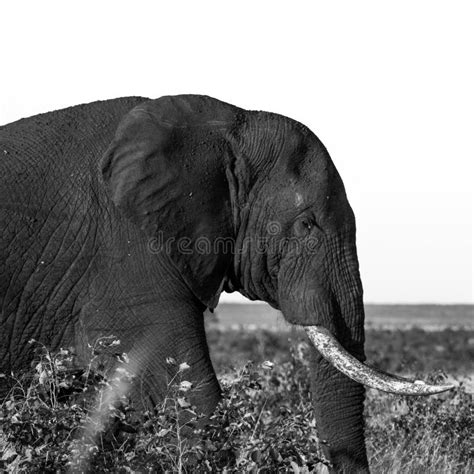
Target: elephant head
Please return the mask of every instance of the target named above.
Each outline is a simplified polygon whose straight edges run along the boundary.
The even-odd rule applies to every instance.
[[[238,291],[252,300],[263,300],[282,312],[287,321],[305,328],[314,347],[312,354],[312,392],[318,429],[328,456],[338,470],[367,471],[363,416],[364,384],[396,393],[431,393],[448,388],[411,382],[380,373],[364,365],[364,317],[363,294],[356,249],[356,228],[354,215],[347,199],[343,183],[325,147],[307,127],[293,120],[273,113],[247,111],[205,96],[183,95],[145,102],[132,110],[123,120],[102,161],[102,174],[110,196],[122,213],[143,229],[151,239],[158,239],[195,297],[205,306],[214,308],[222,291]]]

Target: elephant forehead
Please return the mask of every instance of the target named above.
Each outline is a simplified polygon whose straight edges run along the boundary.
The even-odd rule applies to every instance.
[[[265,193],[266,197],[265,201],[274,216],[280,219],[291,219],[306,210],[312,210],[317,218],[322,221],[326,221],[330,216],[330,220],[334,219],[334,214],[344,214],[346,206],[345,192],[338,186],[336,181],[332,183],[326,180],[316,179],[313,178],[309,180],[299,180],[291,182],[286,181],[286,185],[275,186]]]
[[[286,188],[287,198],[292,201],[294,205],[299,206],[306,204],[316,203],[322,199],[327,195],[337,191],[336,183],[332,174],[326,167],[319,167],[319,169],[312,169],[307,172],[302,173],[298,176],[292,176],[282,188]]]
[[[301,193],[297,191],[295,193],[295,206],[298,207],[299,207],[304,203],[304,199]]]
[[[301,189],[291,186],[286,187],[280,187],[267,194],[267,202],[276,213],[283,212],[283,213],[295,211],[301,211],[307,208],[312,207],[316,204],[317,200],[314,195]]]

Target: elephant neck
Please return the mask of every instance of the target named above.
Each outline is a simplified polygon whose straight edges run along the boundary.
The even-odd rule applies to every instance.
[[[273,284],[271,279],[262,280],[262,275],[268,275],[267,254],[260,246],[263,243],[259,237],[258,229],[254,228],[255,223],[251,221],[252,217],[250,211],[250,205],[246,208],[241,210],[239,226],[236,233],[233,260],[227,273],[224,288],[226,292],[232,292],[237,291],[249,299],[255,301],[263,301],[268,303],[275,308],[279,309],[278,303],[276,298],[277,290]]]
[[[264,301],[278,309],[276,289],[270,280],[262,282],[262,275],[268,274],[266,250],[261,248],[262,239],[266,234],[266,221],[262,215],[262,189],[278,160],[281,149],[282,139],[291,123],[283,117],[265,112],[251,112],[245,116],[230,138],[232,152],[228,154],[227,173],[232,207],[235,242],[233,260],[227,273],[224,288],[227,292],[238,291],[249,299]]]

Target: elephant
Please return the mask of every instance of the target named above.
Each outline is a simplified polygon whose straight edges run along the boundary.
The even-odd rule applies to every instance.
[[[365,365],[363,292],[357,255],[355,219],[341,179],[324,145],[305,125],[281,115],[260,111],[249,111],[207,96],[177,95],[151,100],[140,96],[94,102],[23,119],[0,127],[0,308],[0,372],[19,371],[30,363],[33,354],[27,341],[33,338],[54,348],[75,346],[79,354],[97,337],[113,333],[133,358],[142,393],[153,403],[158,401],[169,370],[167,357],[188,363],[194,403],[204,414],[211,414],[222,394],[210,360],[202,313],[217,306],[221,292],[239,292],[251,300],[261,300],[280,310],[289,323],[304,327],[311,342],[311,387],[316,422],[325,453],[335,472],[368,472],[363,413],[365,385],[396,393],[427,394],[447,390],[447,385],[434,386],[385,374]]]

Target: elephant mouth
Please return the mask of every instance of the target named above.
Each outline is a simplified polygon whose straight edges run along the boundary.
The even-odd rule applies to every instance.
[[[419,380],[411,380],[386,373],[362,363],[343,348],[330,331],[321,326],[305,326],[305,330],[314,346],[327,361],[349,378],[368,387],[394,394],[407,395],[430,395],[438,393],[454,388],[454,385],[447,384],[437,385],[431,385]]]

